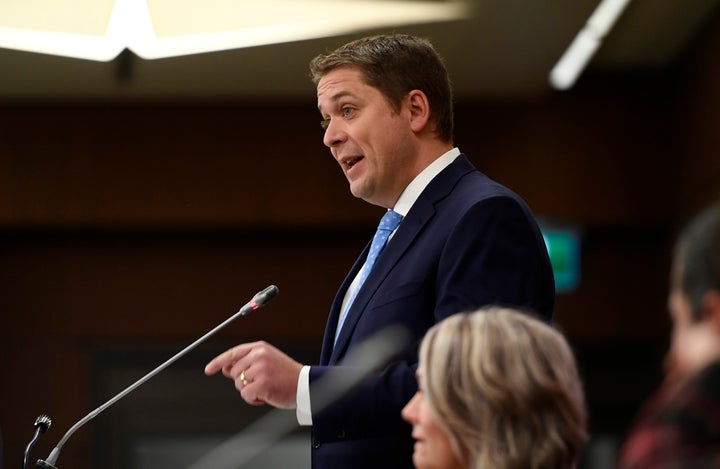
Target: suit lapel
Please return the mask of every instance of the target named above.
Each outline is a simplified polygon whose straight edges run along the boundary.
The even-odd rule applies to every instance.
[[[331,353],[330,364],[334,363],[344,354],[356,323],[364,312],[369,302],[382,282],[407,249],[411,246],[413,241],[421,230],[423,225],[429,220],[431,215],[422,217],[422,221],[409,213],[400,225],[394,235],[378,258],[373,268],[351,306],[337,341]],[[336,322],[338,314],[334,314]],[[363,262],[367,253],[364,253]]]
[[[372,242],[368,242],[361,254],[356,260],[350,271],[348,272],[335,297],[332,304],[326,326],[321,351],[320,364],[325,365],[329,364],[330,356],[334,347],[334,340],[338,321],[344,297],[353,280],[357,275],[362,267],[368,254]]]
[[[401,257],[412,245],[417,237],[435,214],[435,204],[447,196],[460,178],[464,175],[475,170],[464,155],[460,155],[455,161],[434,178],[421,194],[377,260],[374,267],[351,306],[337,341],[333,346],[334,336],[341,303],[347,289],[364,262],[369,248],[369,244],[358,259],[343,283],[342,287],[333,304],[324,339],[321,356],[321,363],[325,363],[324,358],[328,358],[328,364],[335,364],[344,354],[355,326],[378,288]]]

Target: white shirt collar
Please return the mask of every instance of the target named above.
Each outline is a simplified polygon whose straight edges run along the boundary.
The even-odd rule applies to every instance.
[[[455,147],[439,157],[429,165],[419,174],[412,181],[401,194],[393,210],[405,217],[412,206],[426,187],[439,173],[453,162],[460,154],[460,150]]]

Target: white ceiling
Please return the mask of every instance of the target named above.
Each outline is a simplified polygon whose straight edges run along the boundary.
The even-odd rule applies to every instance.
[[[315,93],[307,75],[307,63],[314,56],[362,34],[378,31],[368,31],[358,34],[147,61],[127,53],[112,62],[94,62],[4,49],[0,49],[0,101],[46,100],[124,100],[128,99],[213,100],[306,100]],[[597,0],[478,0],[474,14],[466,20],[434,24],[398,27],[394,31],[414,33],[430,38],[445,58],[459,98],[502,99],[522,100],[535,98],[550,91],[547,77],[552,67],[597,5]],[[689,48],[713,15],[718,14],[720,0],[633,0],[630,4],[590,65],[591,69],[608,68],[617,70],[662,69],[670,66]]]

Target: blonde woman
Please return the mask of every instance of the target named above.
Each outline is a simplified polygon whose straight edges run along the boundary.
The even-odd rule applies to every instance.
[[[415,440],[413,462],[418,469],[442,468],[527,469],[534,468],[565,469],[574,467],[586,439],[586,413],[582,385],[572,351],[562,334],[547,324],[516,310],[492,307],[451,316],[432,327],[425,336],[421,345],[417,375],[419,390],[402,411],[402,417],[413,426],[412,435]]]

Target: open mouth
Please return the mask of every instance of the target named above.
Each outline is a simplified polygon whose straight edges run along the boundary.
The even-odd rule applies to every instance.
[[[364,158],[361,156],[359,156],[357,157],[350,158],[345,161],[346,168],[349,170],[350,169],[361,160]]]

